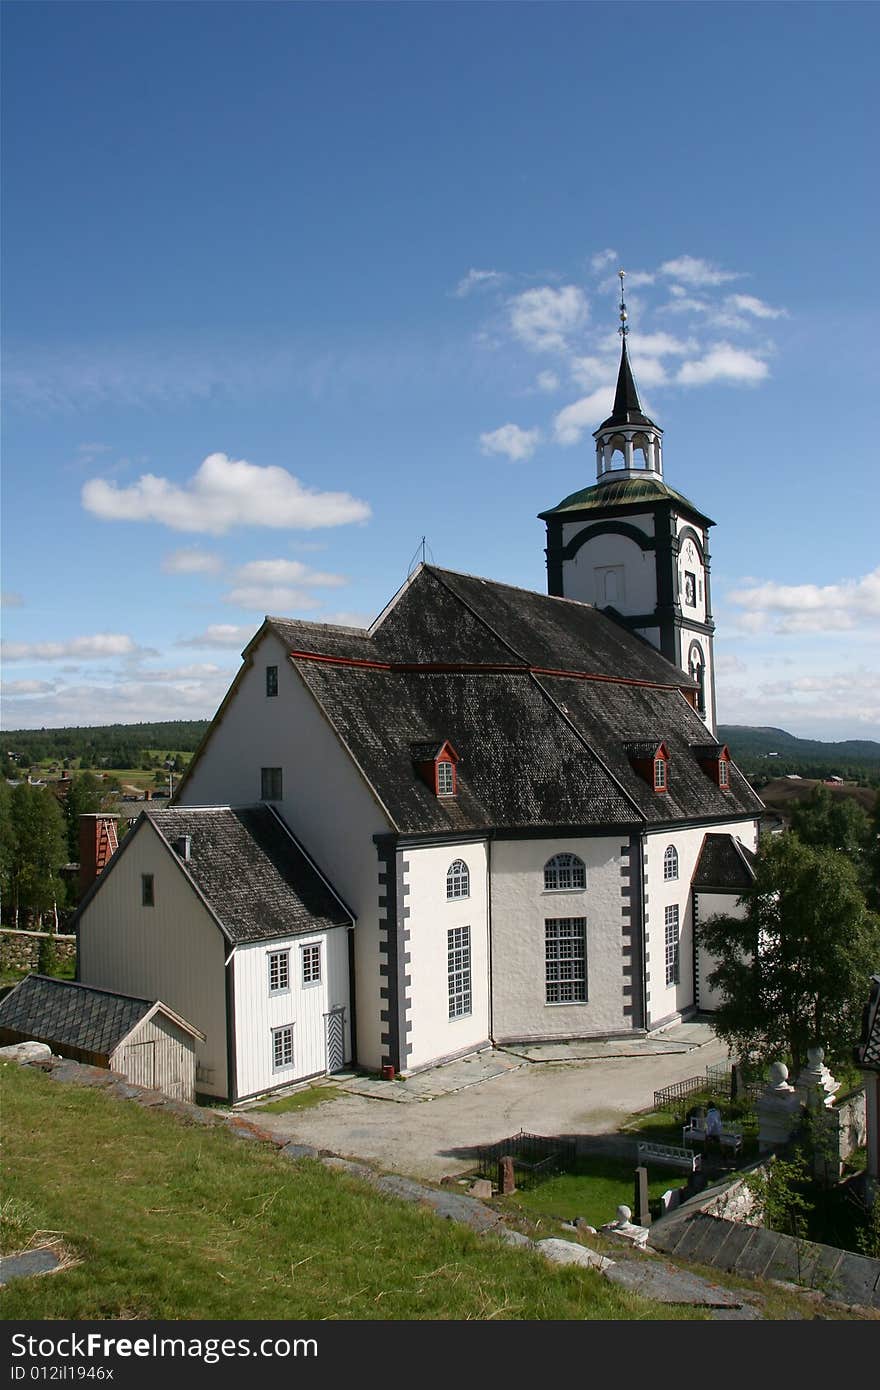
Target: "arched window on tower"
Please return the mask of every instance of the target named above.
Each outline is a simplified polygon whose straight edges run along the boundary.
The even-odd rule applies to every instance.
[[[703,652],[698,643],[694,642],[690,647],[688,663],[689,674],[697,684],[697,709],[702,716],[706,713],[705,686],[705,660]]]
[[[618,435],[613,437],[610,443],[610,447],[611,453],[609,467],[613,470],[625,469],[626,465],[625,440],[623,436]]]
[[[649,450],[647,437],[643,434],[638,434],[633,437],[632,444],[632,461],[633,467],[649,469]]]

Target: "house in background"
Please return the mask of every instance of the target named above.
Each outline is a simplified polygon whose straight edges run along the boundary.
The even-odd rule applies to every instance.
[[[549,596],[422,563],[368,630],[268,617],[245,650],[243,664],[166,812],[145,811],[79,909],[80,975],[86,982],[165,998],[207,1035],[199,1051],[199,1089],[235,1100],[352,1062],[407,1073],[497,1043],[642,1035],[712,1004],[705,983],[713,964],[698,947],[694,926],[710,910],[729,910],[749,880],[763,806],[714,736],[713,642],[706,518],[663,482],[659,430],[641,411],[624,341],[614,411],[597,432],[598,482],[547,514]]]
[[[196,1092],[195,1048],[205,1036],[161,1001],[142,999],[57,978],[30,974],[0,1000],[0,1045],[32,1040],[46,1043],[55,1054],[115,1071],[133,1083],[158,1089],[175,1098],[192,1101]]]

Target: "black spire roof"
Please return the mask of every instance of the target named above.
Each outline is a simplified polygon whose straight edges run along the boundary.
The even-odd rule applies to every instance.
[[[600,424],[599,429],[630,425],[643,425],[657,428],[651,420],[643,413],[628,357],[625,333],[623,337],[621,358],[612,415]]]

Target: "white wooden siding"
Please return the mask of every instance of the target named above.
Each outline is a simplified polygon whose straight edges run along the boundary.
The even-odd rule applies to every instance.
[[[110,1069],[121,1073],[133,1083],[152,1086],[175,1098],[192,1102],[195,1094],[195,1046],[197,1041],[159,1013],[155,1014],[141,1025],[110,1057]]]
[[[339,1006],[345,1009],[345,1059],[351,1057],[349,983],[347,929],[339,927],[325,932],[239,946],[234,955],[235,1025],[238,1096],[242,1098],[327,1071],[326,1014]],[[272,1030],[293,1024],[293,1066],[275,1070],[273,1063]],[[280,951],[290,951],[289,989],[269,993],[268,955]],[[322,974],[319,984],[302,985],[301,947],[320,943]]]
[[[285,648],[272,633],[267,633],[243,674],[237,690],[179,798],[183,806],[252,804],[260,799],[260,770],[262,766],[282,767],[284,795],[277,809],[358,918],[355,939],[358,1028],[358,1061],[362,1066],[378,1068],[383,1054],[379,964],[379,865],[372,835],[389,831],[392,827],[290,661]],[[265,695],[265,666],[278,665],[278,696]]]
[[[149,822],[144,821],[124,844],[79,920],[79,978],[84,983],[152,1000],[159,999],[207,1036],[204,1043],[195,1042],[198,1091],[221,1097],[227,1096],[225,973],[224,961],[229,949],[222,934],[184,874],[181,867]],[[155,906],[143,907],[141,899],[141,874],[154,875]]]

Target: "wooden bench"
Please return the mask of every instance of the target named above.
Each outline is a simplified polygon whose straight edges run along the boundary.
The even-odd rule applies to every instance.
[[[688,1148],[649,1142],[639,1142],[637,1146],[638,1159],[640,1164],[652,1162],[659,1165],[677,1168],[693,1173],[701,1168],[701,1156]]]
[[[742,1148],[743,1138],[741,1129],[734,1127],[730,1127],[721,1131],[717,1136],[721,1150],[730,1149],[735,1155]],[[705,1143],[709,1136],[705,1127],[692,1122],[682,1127],[682,1144],[689,1142]]]

